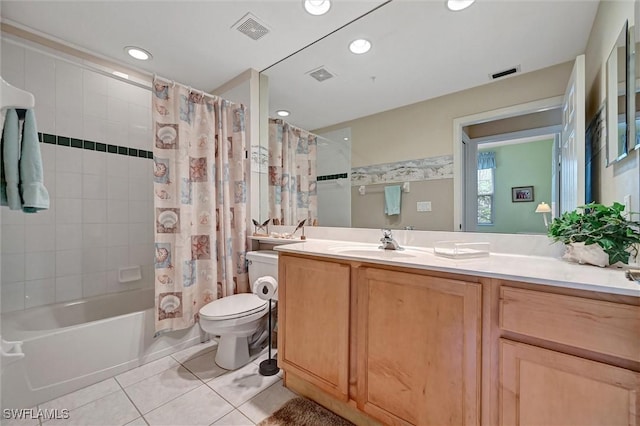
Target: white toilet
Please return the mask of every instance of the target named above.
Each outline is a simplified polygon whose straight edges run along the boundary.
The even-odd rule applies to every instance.
[[[222,298],[214,301],[204,306],[199,310],[200,326],[205,332],[215,336],[220,336],[215,360],[216,364],[225,369],[234,370],[249,362],[249,343],[248,339],[265,326],[269,307],[269,301],[261,299],[253,293],[243,293]],[[278,279],[278,257],[275,251],[264,250],[248,252],[246,256],[248,263],[250,287],[261,276],[271,276]]]

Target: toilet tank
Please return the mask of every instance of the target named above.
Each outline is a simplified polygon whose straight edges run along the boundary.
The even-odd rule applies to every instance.
[[[248,264],[249,281],[252,285],[260,276],[271,276],[278,279],[278,253],[272,250],[260,250],[256,251],[251,251],[246,253],[246,257]]]

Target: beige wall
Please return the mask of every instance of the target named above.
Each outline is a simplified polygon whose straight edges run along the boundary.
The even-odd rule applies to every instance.
[[[629,19],[629,25],[634,25],[634,4],[632,0],[622,1],[601,1],[589,39],[586,51],[587,123],[592,119],[606,98],[606,62],[625,20]],[[640,182],[639,150],[633,150],[626,159],[611,166],[606,166],[606,143],[604,139],[594,154],[594,194],[596,201],[609,205],[615,201],[622,202],[626,194],[631,195],[631,211],[639,211]]]
[[[377,185],[366,185],[367,193],[363,195],[358,194],[358,187],[352,187],[351,196],[351,219],[352,227],[375,228],[387,227],[394,229],[401,229],[407,226],[412,226],[417,230],[436,230],[445,231],[453,229],[453,216],[451,209],[453,202],[453,179],[443,179],[439,180],[419,181],[410,181],[410,193],[402,193],[400,215],[388,216],[384,214],[384,190],[385,184]],[[432,201],[432,212],[417,212],[417,201]]]

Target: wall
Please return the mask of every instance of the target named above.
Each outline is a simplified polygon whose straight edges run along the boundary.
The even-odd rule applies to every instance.
[[[352,127],[352,167],[374,164],[387,163],[412,159],[453,154],[453,119],[459,117],[542,99],[563,95],[573,66],[573,61],[536,71],[513,76],[481,86],[433,99],[428,100],[322,129],[317,129],[313,133],[321,133],[345,127]],[[427,224],[426,230],[453,230],[453,193],[451,193],[450,202],[443,199],[438,211]],[[453,192],[453,182],[449,180],[442,186],[447,187]],[[352,217],[356,217],[357,211],[352,205]],[[352,226],[359,226],[355,221]]]
[[[542,215],[534,212],[536,207],[541,201],[551,204],[552,166],[552,155],[553,139],[540,141],[507,145],[489,148],[479,148],[479,151],[494,151],[496,159],[494,202],[494,225],[477,226],[480,232],[510,233],[546,233]],[[519,186],[534,186],[534,202],[512,202],[511,188]]]
[[[622,1],[601,1],[594,22],[586,50],[586,80],[587,96],[586,123],[590,122],[596,114],[601,105],[606,101],[606,65],[607,59],[614,45],[625,20],[629,20],[629,25],[634,25],[634,2],[630,0]],[[607,168],[606,161],[606,138],[602,138],[600,145],[594,148],[592,161],[594,165],[594,197],[596,201],[605,204],[611,204],[615,201],[623,202],[625,194],[631,195],[631,211],[640,211],[640,150],[634,150],[625,159]]]
[[[153,284],[153,234],[152,185],[151,132],[151,96],[149,91],[13,43],[3,36],[1,75],[11,84],[35,94],[38,131],[45,134],[46,143],[40,144],[43,159],[44,182],[51,196],[51,208],[47,211],[29,215],[0,208],[2,228],[1,310],[4,312],[124,290]],[[118,267],[142,265],[143,280],[122,285],[117,279]]]
[[[351,136],[350,129],[346,128],[318,135],[316,176],[323,177],[347,174],[346,178],[322,180],[317,180],[318,212],[318,221],[321,226],[325,225],[351,227],[351,183],[350,179],[351,169]]]

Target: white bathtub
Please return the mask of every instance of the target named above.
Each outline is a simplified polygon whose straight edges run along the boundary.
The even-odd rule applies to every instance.
[[[25,358],[10,364],[3,362],[1,380],[2,408],[28,408],[105,379],[197,343],[201,340],[200,328],[196,325],[190,329],[168,333],[154,339],[154,288],[149,288],[90,298],[83,300],[35,308],[2,315],[2,339],[10,341],[23,341],[22,349],[25,354]]]

